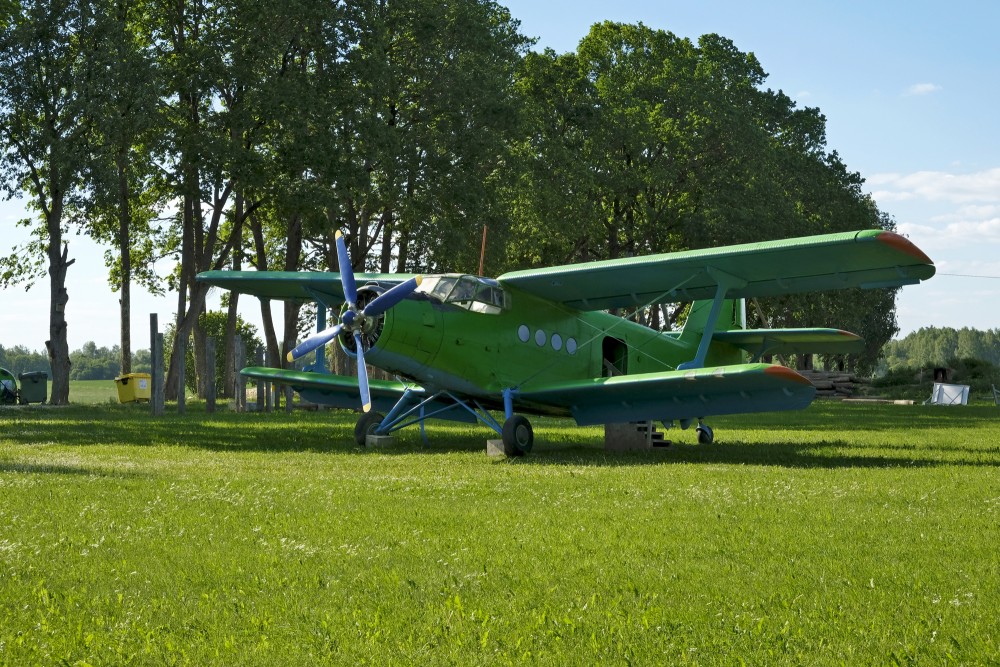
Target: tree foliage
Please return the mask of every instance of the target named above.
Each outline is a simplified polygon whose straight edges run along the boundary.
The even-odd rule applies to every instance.
[[[902,339],[888,343],[885,348],[885,364],[890,371],[899,368],[919,368],[948,367],[953,359],[975,359],[987,362],[995,366],[1000,366],[1000,329],[979,330],[967,328],[958,329],[947,327],[925,327],[912,332]]]
[[[131,357],[126,323],[130,283],[167,287],[177,294],[176,343],[192,337],[195,353],[191,371],[204,374],[203,345],[216,316],[203,321],[207,288],[194,280],[199,271],[223,268],[339,270],[333,240],[336,229],[346,232],[355,271],[476,271],[483,227],[490,228],[485,272],[864,228],[892,229],[893,224],[863,192],[863,180],[827,148],[824,115],[766,87],[767,74],[756,57],[714,33],[694,41],[639,24],[596,23],[572,53],[534,52],[507,9],[492,0],[360,0],[344,3],[237,0],[61,0],[52,4],[28,0],[4,5],[0,94],[4,179],[9,193],[28,193],[38,214],[30,253],[4,263],[4,281],[33,276],[55,267],[52,307],[55,342],[66,297],[64,231],[72,223],[107,246],[111,280],[122,292],[122,369]],[[865,335],[871,347],[855,363],[869,366],[896,329],[893,292],[808,295],[760,302],[764,323],[776,326],[839,326]],[[279,326],[262,303],[267,357],[273,365],[302,332],[303,311],[288,303]],[[239,328],[234,295],[218,340],[230,340]],[[151,271],[156,257],[170,257],[176,265],[165,281]],[[659,303],[634,314],[634,318],[662,327]],[[178,370],[170,364],[168,396],[178,387]],[[666,320],[681,316],[683,304],[666,311]]]

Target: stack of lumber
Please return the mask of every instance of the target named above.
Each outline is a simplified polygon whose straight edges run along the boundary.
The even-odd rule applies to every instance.
[[[800,370],[796,371],[809,380],[817,389],[817,397],[845,398],[853,397],[856,392],[856,385],[867,382],[864,378],[859,378],[845,371]]]

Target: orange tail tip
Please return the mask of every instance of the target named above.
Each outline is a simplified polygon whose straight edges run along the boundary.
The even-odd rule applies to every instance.
[[[914,244],[906,238],[896,233],[885,231],[877,235],[877,240],[899,251],[916,258],[922,262],[928,264],[933,264],[933,261],[921,250]]]
[[[764,369],[764,373],[769,375],[778,377],[785,380],[797,382],[801,384],[809,385],[813,384],[809,380],[793,370],[780,365],[771,365]]]

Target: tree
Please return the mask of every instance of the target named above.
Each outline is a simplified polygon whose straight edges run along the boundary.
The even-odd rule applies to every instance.
[[[84,94],[94,72],[89,57],[93,47],[95,7],[89,0],[25,0],[15,5],[9,4],[0,20],[0,128],[0,176],[9,195],[14,196],[25,190],[31,196],[31,208],[40,214],[40,219],[21,221],[28,226],[34,226],[33,241],[3,261],[2,283],[38,280],[43,265],[24,258],[45,256],[50,283],[49,334],[46,346],[52,368],[51,404],[68,403],[70,366],[65,309],[69,296],[66,286],[67,272],[75,260],[69,258],[68,242],[64,241],[67,211],[78,206],[82,177],[89,157],[86,131],[82,118],[86,103]]]
[[[120,370],[123,375],[131,372],[131,286],[134,280],[154,293],[162,293],[161,283],[153,270],[154,250],[154,231],[152,223],[162,203],[163,189],[157,182],[158,171],[156,163],[161,154],[159,136],[163,133],[158,108],[163,90],[150,39],[148,21],[149,3],[132,0],[103,0],[97,13],[94,47],[89,55],[94,76],[90,79],[84,119],[93,153],[85,174],[87,189],[83,222],[93,238],[116,248],[104,255],[110,274],[109,282],[120,295]]]

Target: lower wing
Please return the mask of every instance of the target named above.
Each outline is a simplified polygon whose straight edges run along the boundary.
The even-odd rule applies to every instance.
[[[518,392],[518,402],[565,408],[580,425],[648,420],[694,419],[713,415],[789,410],[807,407],[814,398],[815,389],[808,380],[794,371],[778,365],[762,364],[743,364],[719,367],[632,375],[560,383]]]
[[[305,372],[264,367],[250,367],[242,370],[241,374],[249,378],[289,386],[305,400],[315,404],[341,408],[359,409],[361,405],[360,392],[357,377],[311,372]],[[415,405],[428,397],[422,387],[399,382],[370,379],[369,385],[373,409],[384,414],[389,412],[399,401],[408,389]],[[424,405],[424,412],[438,418],[452,421],[475,422],[476,417],[464,410],[453,409],[455,404],[446,401],[430,400]]]

